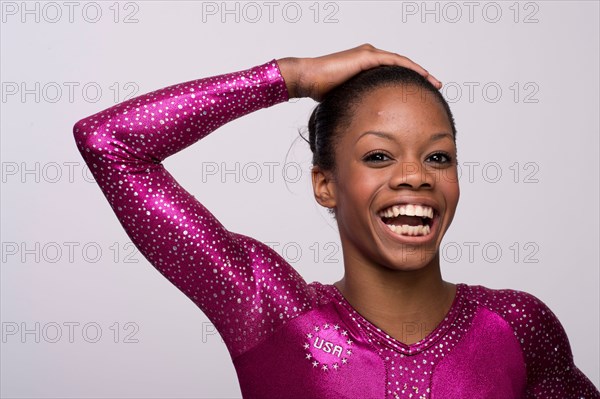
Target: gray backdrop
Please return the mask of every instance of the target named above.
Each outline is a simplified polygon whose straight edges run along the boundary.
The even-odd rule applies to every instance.
[[[433,72],[443,83],[457,121],[462,193],[457,215],[442,245],[443,275],[448,281],[522,290],[538,296],[555,312],[568,333],[576,364],[597,386],[599,382],[599,239],[598,216],[599,5],[596,1],[472,2],[203,2],[199,1],[67,2],[4,2],[2,6],[1,73],[2,239],[1,300],[1,395],[8,398],[140,398],[218,398],[241,397],[236,375],[226,348],[206,317],[135,250],[77,152],[71,129],[76,121],[130,97],[187,80],[235,71],[287,56],[318,56],[366,43],[409,56]],[[309,281],[335,282],[342,276],[341,250],[334,222],[313,199],[309,174],[310,156],[307,144],[297,138],[315,103],[305,98],[259,111],[228,124],[195,145],[165,160],[166,168],[229,229],[270,243]]]

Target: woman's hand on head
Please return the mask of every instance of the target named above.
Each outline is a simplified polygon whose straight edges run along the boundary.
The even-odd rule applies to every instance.
[[[382,65],[399,65],[414,70],[428,79],[438,90],[442,86],[441,82],[431,75],[422,67],[408,58],[398,54],[378,49],[369,44],[364,44],[354,48],[314,58],[298,58],[290,57],[279,59],[277,61],[286,84],[290,98],[309,97],[320,102],[326,93],[334,87],[342,83],[361,71]]]

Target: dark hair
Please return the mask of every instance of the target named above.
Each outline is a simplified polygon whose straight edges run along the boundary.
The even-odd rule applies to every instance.
[[[346,128],[350,125],[355,106],[359,103],[366,94],[381,87],[399,86],[414,86],[419,89],[431,92],[443,106],[450,122],[454,139],[456,138],[456,132],[454,119],[449,106],[439,90],[424,77],[418,73],[406,67],[385,65],[373,68],[360,72],[348,80],[330,90],[313,110],[308,123],[309,138],[308,142],[313,155],[312,164],[319,167],[323,170],[336,172],[336,165],[334,151],[340,131]]]
[[[341,131],[350,125],[355,106],[360,103],[363,97],[370,92],[381,87],[404,86],[414,86],[418,89],[433,93],[436,99],[443,105],[451,125],[454,140],[456,140],[456,131],[454,119],[448,104],[439,90],[420,74],[408,68],[397,66],[385,65],[362,71],[329,91],[311,113],[308,124],[309,140],[301,136],[308,143],[313,154],[312,161],[313,166],[318,166],[322,170],[332,172],[335,176],[337,168],[335,157],[335,150]],[[335,214],[334,209],[329,209],[329,213]]]

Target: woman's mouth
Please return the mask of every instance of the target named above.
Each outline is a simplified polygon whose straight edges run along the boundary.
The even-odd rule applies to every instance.
[[[395,234],[403,236],[427,236],[431,233],[436,211],[431,207],[425,205],[415,204],[402,204],[389,207],[379,212],[378,215],[384,224]]]

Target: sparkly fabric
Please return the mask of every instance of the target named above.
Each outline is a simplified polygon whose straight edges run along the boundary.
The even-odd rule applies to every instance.
[[[533,295],[515,290],[497,290],[458,283],[455,300],[445,319],[419,343],[406,345],[389,336],[356,312],[333,285],[314,282],[308,284],[277,252],[253,238],[229,231],[192,195],[182,188],[161,163],[167,157],[189,146],[227,122],[259,109],[269,107],[290,99],[275,59],[264,64],[242,71],[181,83],[134,98],[78,121],[73,131],[77,147],[127,234],[150,263],[203,311],[222,335],[233,361],[244,398],[426,398],[437,399],[470,398],[600,398],[600,393],[575,365],[567,336],[559,321],[547,306]]]

